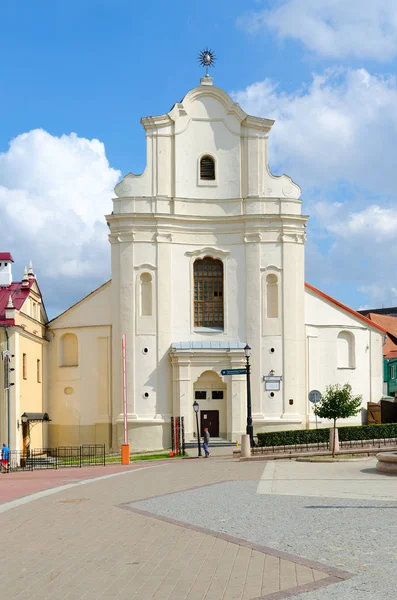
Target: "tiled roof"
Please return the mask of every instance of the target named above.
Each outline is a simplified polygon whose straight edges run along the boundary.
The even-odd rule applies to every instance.
[[[367,317],[372,321],[376,323],[382,327],[387,330],[386,342],[383,348],[383,353],[386,358],[391,358],[397,356],[397,317],[389,316],[381,314],[371,312],[367,313]]]
[[[0,252],[0,261],[7,261],[14,262],[14,261],[10,253],[8,252]]]
[[[34,279],[30,279],[27,286],[22,286],[22,282],[12,282],[10,286],[4,287],[0,287],[0,324],[11,325],[14,323],[9,319],[5,319],[5,310],[9,301],[10,294],[11,296],[13,304],[16,310],[20,310],[29,294],[31,286],[35,281]]]
[[[366,317],[328,295],[306,282],[305,283],[305,287],[313,292],[337,306],[342,309],[351,314],[355,317],[365,322],[369,325],[383,332],[383,333],[387,333],[387,329],[383,327],[379,322],[379,324],[374,320],[372,320]]]

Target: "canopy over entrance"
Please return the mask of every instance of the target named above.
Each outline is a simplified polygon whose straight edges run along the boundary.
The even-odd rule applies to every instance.
[[[25,412],[21,415],[21,419],[22,423],[33,422],[48,422],[52,420],[49,417],[48,413],[39,413]]]

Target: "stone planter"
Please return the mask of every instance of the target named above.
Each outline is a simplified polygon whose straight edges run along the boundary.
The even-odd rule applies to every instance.
[[[397,474],[397,453],[390,452],[388,453],[380,453],[376,455],[378,462],[376,466],[377,471],[384,473],[393,474]]]

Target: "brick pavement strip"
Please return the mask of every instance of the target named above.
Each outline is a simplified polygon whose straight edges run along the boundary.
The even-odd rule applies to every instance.
[[[199,481],[209,485],[228,480],[259,480],[262,472],[261,465],[214,459],[210,461],[184,461],[163,464],[155,469],[132,470],[126,476],[92,482],[87,485],[74,487],[14,508],[0,515],[2,547],[8,550],[0,558],[0,598],[11,600],[248,600],[255,598],[280,599],[299,592],[315,589],[347,578],[349,574],[240,539],[151,514],[135,508],[133,503],[142,499],[180,492],[194,488]],[[84,469],[80,469],[79,476],[84,476]]]

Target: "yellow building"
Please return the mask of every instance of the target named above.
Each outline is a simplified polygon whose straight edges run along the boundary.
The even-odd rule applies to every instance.
[[[29,445],[33,448],[47,447],[47,434],[45,421],[45,372],[43,368],[44,348],[47,343],[45,336],[47,317],[38,285],[31,265],[25,272],[22,281],[12,281],[12,267],[13,259],[10,253],[0,252],[0,351],[1,357],[0,380],[1,399],[0,406],[0,442],[7,442],[11,449],[23,450]]]
[[[111,282],[109,281],[48,323],[47,334],[50,343],[47,345],[45,362],[48,374],[49,412],[51,420],[48,427],[48,442],[51,447],[66,445],[97,444],[105,443],[107,448],[113,448],[111,387],[112,383],[111,360],[112,338],[111,315]]]

